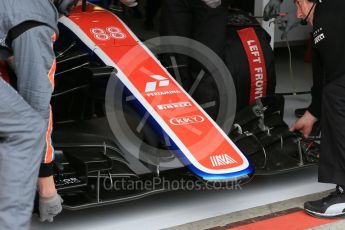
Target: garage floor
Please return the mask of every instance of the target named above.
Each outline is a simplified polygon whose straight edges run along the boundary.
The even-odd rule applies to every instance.
[[[293,172],[271,176],[255,177],[252,182],[238,190],[230,191],[215,191],[171,192],[152,196],[137,201],[79,211],[65,211],[57,217],[54,223],[40,223],[35,216],[32,220],[32,230],[57,230],[63,229],[74,230],[81,229],[86,230],[97,229],[108,230],[119,229],[123,230],[130,229],[150,230],[176,227],[172,229],[206,229],[224,225],[277,211],[298,207],[303,203],[302,196],[318,193],[334,188],[334,186],[317,183],[317,168],[310,168]],[[294,54],[293,65],[296,79],[295,84],[298,91],[309,90],[311,83],[311,66],[303,62],[304,48],[293,49]],[[291,91],[292,87],[289,75],[288,59],[286,49],[276,49],[278,79],[277,92]],[[309,96],[288,96],[286,110],[286,121],[290,124],[295,120],[293,113],[295,108],[306,106],[309,100]]]
[[[278,202],[253,208],[211,218],[166,229],[167,230],[188,230],[197,229],[220,230],[234,229],[235,230],[255,230],[259,229],[268,230],[274,230],[278,229],[283,230],[293,230],[316,229],[336,229],[335,226],[342,226],[344,230],[345,222],[342,218],[317,218],[310,216],[303,211],[303,205],[305,201],[319,199],[328,194],[328,190],[327,192],[323,192]]]
[[[59,230],[63,229],[70,230],[75,230],[79,229],[88,230],[100,229],[105,230],[115,230],[113,229],[130,230],[134,229],[149,230],[167,228],[203,220],[200,224],[197,223],[185,225],[177,229],[205,229],[218,226],[226,225],[230,223],[229,219],[223,217],[212,219],[211,218],[225,215],[237,217],[233,222],[253,217],[253,213],[258,216],[267,214],[267,211],[274,211],[270,204],[265,207],[266,212],[260,209],[258,211],[246,211],[239,215],[239,211],[245,210],[265,205],[327,190],[333,187],[316,183],[316,169],[308,169],[296,172],[266,177],[256,177],[253,182],[239,190],[235,191],[223,191],[173,192],[157,195],[133,202],[73,212],[65,211],[57,218],[53,224],[47,223],[42,224],[37,221],[37,218],[33,218],[32,230]],[[284,206],[290,206],[290,202],[285,202]]]

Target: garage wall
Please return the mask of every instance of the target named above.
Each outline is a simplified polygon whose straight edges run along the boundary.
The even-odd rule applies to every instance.
[[[292,44],[300,44],[307,40],[309,36],[309,32],[311,31],[311,27],[309,26],[301,26],[301,25],[291,31],[290,30],[289,37],[288,37]],[[263,27],[266,29],[271,36],[272,37],[272,41],[271,45],[272,47],[279,46],[285,46],[285,41],[281,41],[281,36],[282,32],[273,24],[272,23],[269,27],[269,22],[262,22]],[[282,5],[281,7],[281,11],[283,12],[287,12],[288,14],[288,18],[293,20],[297,20],[295,13],[295,6],[292,0],[285,0]],[[263,15],[263,11],[264,7],[269,1],[270,0],[256,0],[255,3],[255,15]]]

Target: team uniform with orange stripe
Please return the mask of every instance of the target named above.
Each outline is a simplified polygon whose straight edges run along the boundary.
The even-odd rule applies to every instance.
[[[13,26],[9,31],[14,28],[20,32],[14,36],[18,36],[22,33],[25,34],[25,32],[32,33],[31,29],[36,30],[38,29],[34,27],[45,27],[50,28],[51,32],[46,32],[45,35],[48,43],[48,36],[50,36],[49,45],[51,48],[51,52],[44,57],[43,57],[47,63],[44,63],[44,66],[37,65],[44,70],[50,70],[44,75],[49,79],[50,85],[47,89],[51,92],[54,88],[54,75],[56,67],[55,56],[53,52],[53,43],[56,39],[58,31],[57,26],[57,21],[58,19],[55,7],[52,7],[52,11],[49,13],[53,13],[54,17],[49,20],[49,18],[46,19],[44,14],[41,15],[35,12],[35,16],[28,16],[29,23],[22,18],[13,21],[8,27]],[[48,126],[45,141],[46,139],[46,145],[40,171],[40,177],[46,177],[52,175],[52,168],[51,164],[53,160],[54,149],[51,142],[52,122],[52,115],[50,111],[49,114],[43,111],[47,109],[36,108],[40,111],[43,118],[48,121]],[[31,87],[32,83],[30,83],[30,86],[25,86],[26,81],[19,80],[18,82],[17,89],[19,93],[28,103],[34,107],[37,106],[34,104],[40,104],[40,102],[36,102],[32,92],[27,92],[31,90],[25,87]],[[7,34],[2,36],[0,31],[0,39],[3,53],[7,53],[12,56],[12,47],[8,47],[9,45],[12,46],[12,40],[7,39],[7,44],[6,41]],[[34,55],[36,60],[39,54],[35,54],[35,51],[39,53],[40,49],[29,51]],[[16,71],[17,76],[19,71],[28,73],[32,71],[28,70],[18,70],[16,66]],[[28,62],[32,62],[32,60],[20,60],[21,63]],[[41,3],[37,4],[34,0],[31,4],[35,5],[39,7]],[[53,5],[50,0],[48,2],[49,5]],[[38,24],[32,23],[33,21],[38,22]],[[47,60],[47,57],[51,59],[52,60]],[[0,55],[0,57],[6,55]],[[24,46],[20,47],[23,48]]]
[[[51,0],[0,0],[0,59],[6,59],[9,55],[13,55],[13,65],[17,80],[17,92],[0,78],[0,199],[0,226],[4,229],[29,229],[39,167],[43,151],[45,164],[41,167],[41,176],[50,176],[52,171],[50,165],[53,159],[53,149],[50,137],[52,129],[52,117],[50,107],[50,101],[54,86],[55,56],[53,49],[53,43],[58,32],[57,26],[58,14]]]

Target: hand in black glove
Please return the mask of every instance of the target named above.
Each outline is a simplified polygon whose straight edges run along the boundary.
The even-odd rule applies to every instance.
[[[77,4],[79,0],[56,0],[55,3],[56,9],[57,7],[58,12],[66,16],[69,16],[69,14],[73,7]]]
[[[267,21],[278,16],[276,15],[279,15],[280,11],[280,6],[283,0],[270,0],[267,4],[264,9],[264,15],[263,19],[266,21]]]

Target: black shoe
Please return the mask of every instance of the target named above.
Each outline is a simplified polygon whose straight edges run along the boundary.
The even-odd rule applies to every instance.
[[[341,186],[337,186],[335,191],[326,197],[319,200],[306,202],[304,205],[304,210],[309,214],[313,216],[327,218],[336,217],[345,215],[345,193],[342,187]]]

